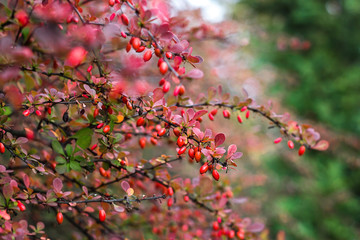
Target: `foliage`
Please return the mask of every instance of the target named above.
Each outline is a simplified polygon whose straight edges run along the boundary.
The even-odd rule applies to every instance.
[[[206,94],[191,91],[206,74],[198,68],[204,59],[194,54],[190,40],[194,37],[200,40],[210,38],[224,39],[222,32],[209,25],[194,26],[185,15],[170,16],[170,6],[164,1],[9,1],[1,6],[1,88],[1,138],[0,149],[2,153],[0,211],[1,234],[4,239],[56,236],[55,229],[67,237],[95,239],[154,238],[170,239],[217,238],[223,237],[245,239],[266,238],[261,234],[264,226],[231,209],[233,194],[226,181],[221,181],[226,173],[236,168],[238,159],[243,155],[235,144],[227,143],[224,133],[211,131],[203,117],[207,115],[211,121],[220,108],[226,120],[235,114],[242,123],[240,113],[244,111],[246,120],[252,113],[265,118],[289,141],[296,143],[302,156],[304,149],[326,150],[328,145],[310,125],[294,122],[287,114],[279,115],[273,112],[269,106],[258,105],[248,96],[231,96],[220,87],[210,87]],[[190,179],[181,177],[186,151],[190,160],[201,171]],[[62,225],[52,229],[56,221]],[[283,138],[277,138],[274,143],[279,143]]]

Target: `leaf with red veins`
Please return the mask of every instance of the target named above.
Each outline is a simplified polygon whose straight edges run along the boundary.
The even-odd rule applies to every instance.
[[[162,41],[169,42],[174,38],[174,33],[170,32],[171,31],[165,31],[167,32],[163,32],[160,36],[160,38]]]
[[[54,192],[56,193],[60,193],[62,189],[63,185],[62,180],[60,178],[56,178],[53,180],[53,184]]]

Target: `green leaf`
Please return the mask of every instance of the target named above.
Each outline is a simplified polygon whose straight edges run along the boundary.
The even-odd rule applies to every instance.
[[[56,171],[60,174],[64,174],[67,170],[67,165],[65,164],[57,164],[55,168]]]
[[[65,150],[67,154],[67,156],[72,156],[73,154],[73,149],[71,145],[72,144],[68,144],[67,146],[66,144]]]
[[[80,162],[74,161],[70,161],[70,168],[76,171],[81,171],[82,169],[79,163]]]
[[[65,156],[65,154],[63,148],[60,143],[56,140],[55,140],[53,141],[52,142],[52,147],[54,151]]]
[[[62,158],[64,157],[57,156],[55,159],[55,161],[59,164],[65,164],[66,163],[66,159]]]
[[[93,132],[93,130],[89,128],[85,128],[80,130],[72,137],[77,139],[77,143],[81,148],[85,149],[89,147],[91,143]]]

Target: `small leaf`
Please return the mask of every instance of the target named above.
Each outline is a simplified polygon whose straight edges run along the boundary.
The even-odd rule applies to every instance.
[[[59,178],[55,178],[53,181],[53,185],[55,193],[61,192],[63,185],[62,180]]]
[[[74,135],[72,137],[77,139],[77,143],[81,148],[85,149],[89,147],[90,146],[93,133],[93,130],[89,128],[84,128],[80,130]]]
[[[67,171],[67,165],[65,164],[57,164],[55,168],[55,170],[58,172],[56,173],[63,174]]]
[[[127,181],[123,181],[122,183],[121,181],[121,186],[124,191],[126,192],[130,187],[129,183]]]
[[[65,164],[66,162],[66,161],[63,157],[57,156],[55,159],[56,162],[60,164]]]
[[[223,142],[224,144],[225,139],[225,135],[222,133],[220,133],[216,135],[215,138],[215,145],[216,147],[222,144]]]
[[[204,75],[204,74],[201,70],[197,69],[193,69],[189,71],[185,76],[186,77],[195,79],[199,79],[203,77]]]
[[[54,151],[60,154],[65,155],[64,151],[60,143],[56,140],[55,140],[53,141],[52,142],[52,147]]]
[[[319,151],[324,151],[328,149],[329,145],[328,141],[324,140],[321,140],[315,144],[316,145],[311,147],[311,148]]]
[[[82,169],[79,162],[75,161],[75,160],[71,161],[70,162],[70,168],[76,171],[81,171]]]
[[[114,209],[116,212],[124,212],[125,209],[121,206],[114,204],[113,203]]]
[[[128,196],[132,196],[134,193],[134,189],[130,188],[128,190],[127,188],[127,192],[126,190]]]
[[[255,233],[260,232],[264,229],[264,224],[258,223],[254,223],[252,224],[246,228],[246,231]]]
[[[65,150],[67,154],[67,156],[72,156],[73,154],[73,149],[71,145],[72,144],[68,144],[67,146],[66,144]]]

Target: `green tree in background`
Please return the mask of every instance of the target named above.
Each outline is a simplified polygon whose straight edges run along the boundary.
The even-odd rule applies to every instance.
[[[234,17],[249,22],[253,27],[252,46],[258,59],[262,62],[273,64],[278,72],[278,79],[273,85],[271,94],[281,94],[286,105],[298,114],[321,122],[334,133],[329,135],[336,139],[329,153],[321,155],[312,152],[306,155],[304,159],[289,161],[287,156],[277,152],[263,157],[263,167],[268,176],[269,181],[267,187],[251,190],[256,194],[267,196],[264,212],[268,218],[268,226],[273,237],[280,229],[285,231],[287,240],[302,239],[359,239],[360,233],[360,173],[359,166],[360,104],[360,30],[360,0],[332,1],[318,0],[314,1],[292,0],[241,0],[234,12]]]

